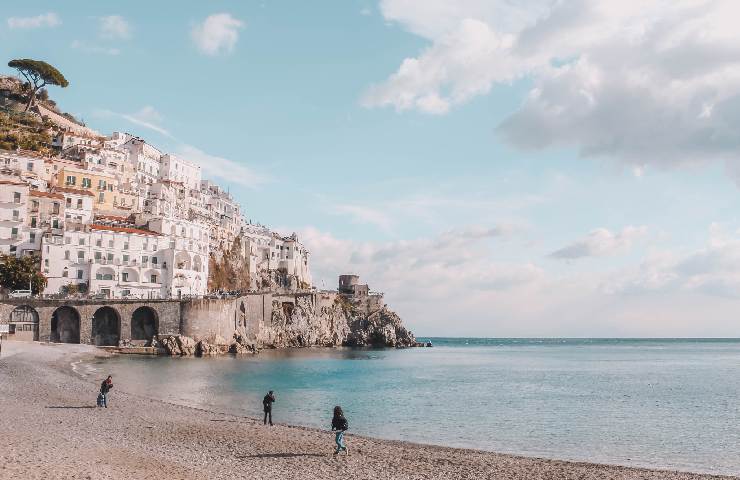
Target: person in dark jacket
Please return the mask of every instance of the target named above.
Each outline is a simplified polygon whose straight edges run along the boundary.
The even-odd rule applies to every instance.
[[[113,387],[112,376],[109,375],[106,380],[101,383],[100,392],[101,397],[102,395],[102,406],[107,407],[107,396],[109,392]]]
[[[275,396],[273,391],[269,391],[267,395],[263,398],[264,420],[264,424],[267,424],[269,417],[269,423],[271,427],[273,425],[271,411],[272,413],[272,405],[276,400]]]
[[[348,456],[349,452],[344,442],[344,433],[348,428],[348,422],[344,416],[342,408],[339,406],[335,406],[333,412],[332,429],[335,433],[335,437],[336,449],[334,453],[335,455],[344,450]]]

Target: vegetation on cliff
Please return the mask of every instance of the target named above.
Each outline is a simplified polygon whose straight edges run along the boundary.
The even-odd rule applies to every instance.
[[[27,80],[27,93],[28,97],[24,112],[28,110],[33,104],[38,92],[46,86],[51,85],[59,86],[65,88],[70,84],[61,72],[51,65],[46,62],[32,59],[16,59],[9,62],[8,66],[17,70]]]

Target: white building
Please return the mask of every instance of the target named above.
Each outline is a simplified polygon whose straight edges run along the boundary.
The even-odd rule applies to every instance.
[[[17,179],[0,179],[0,254],[10,254],[19,255],[18,248],[21,244],[28,242],[29,236],[29,232],[26,224],[29,192],[29,188],[28,184]]]
[[[163,289],[169,296],[178,297],[182,295],[202,295],[207,293],[208,281],[209,235],[209,227],[182,219],[164,218],[163,217],[148,219],[147,226],[150,230],[160,233],[168,239],[168,247],[164,257],[167,273]]]
[[[164,296],[163,286],[166,274],[162,259],[167,256],[168,241],[155,232],[135,228],[93,224],[81,231],[66,231],[63,237],[44,236],[42,242],[42,270],[48,281],[45,294],[61,293],[71,285],[76,285],[78,290],[113,297],[160,298]]]
[[[192,189],[196,190],[200,189],[201,181],[201,166],[171,154],[164,154],[160,160],[160,164],[159,179],[182,183],[188,189]]]
[[[91,223],[93,216],[93,208],[94,194],[88,191],[61,187],[55,187],[52,192],[60,194],[64,197],[65,210],[64,212],[66,228],[79,230],[84,225]]]

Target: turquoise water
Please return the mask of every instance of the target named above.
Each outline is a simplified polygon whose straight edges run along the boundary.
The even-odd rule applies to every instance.
[[[262,352],[259,356],[200,359],[121,356],[96,365],[100,375],[112,373],[119,389],[144,393],[175,402],[252,416],[261,416],[261,399],[267,390],[276,390],[274,421],[329,428],[332,406],[342,404],[350,422],[351,432],[376,437],[556,458],[740,475],[740,340],[508,339],[431,339],[436,347],[398,350],[304,349]]]

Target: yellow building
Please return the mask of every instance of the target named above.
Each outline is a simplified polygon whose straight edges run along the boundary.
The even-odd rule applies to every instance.
[[[61,187],[86,191],[94,195],[93,210],[96,212],[108,212],[118,210],[120,199],[118,180],[115,176],[102,172],[97,172],[74,167],[67,165],[61,165],[56,177],[56,185]]]

